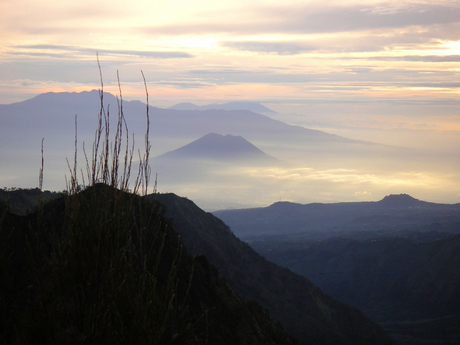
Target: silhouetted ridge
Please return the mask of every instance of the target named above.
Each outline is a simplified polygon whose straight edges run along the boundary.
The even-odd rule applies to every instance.
[[[268,207],[269,209],[274,210],[281,211],[285,211],[283,210],[289,211],[293,209],[299,209],[303,208],[303,205],[299,203],[295,203],[286,201],[278,201],[280,202],[276,202],[269,206]]]
[[[97,184],[74,195],[57,198],[40,208],[38,212],[20,216],[8,213],[0,201],[0,317],[0,333],[5,344],[18,344],[55,343],[122,344],[127,343],[148,344],[290,344],[295,342],[268,314],[257,302],[243,301],[204,256],[193,257],[187,254],[169,219],[164,218],[159,204],[103,184]]]
[[[414,198],[407,194],[393,194],[386,196],[380,201],[378,203],[383,205],[390,206],[398,207],[403,206],[414,206],[419,205],[424,203],[424,202]]]

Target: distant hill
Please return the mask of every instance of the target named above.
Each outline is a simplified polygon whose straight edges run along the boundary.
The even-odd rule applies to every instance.
[[[276,113],[276,112],[256,102],[232,102],[220,104],[214,103],[216,104],[212,104],[201,106],[199,106],[189,102],[183,102],[185,103],[180,103],[173,106],[168,109],[181,110],[207,110],[211,109],[222,110],[248,110],[256,113],[267,114],[272,114]]]
[[[213,213],[227,223],[238,237],[247,240],[256,240],[268,236],[284,238],[289,238],[293,241],[301,239],[322,239],[336,236],[359,237],[393,236],[397,233],[401,236],[405,236],[413,229],[417,229],[416,234],[421,231],[428,232],[432,231],[435,223],[437,232],[446,234],[459,233],[457,226],[460,222],[460,204],[438,204],[421,201],[405,194],[388,196],[377,202],[365,202],[333,203],[329,204],[315,203],[305,205],[287,202],[278,202],[263,208],[217,211]]]
[[[268,155],[249,142],[241,136],[226,135],[222,135],[214,133],[210,133],[193,142],[176,150],[164,154],[156,158],[158,160],[170,159],[181,160],[205,160],[227,162],[244,162],[254,164],[264,164],[271,163],[273,164],[282,163],[275,158]]]
[[[165,215],[171,218],[175,228],[181,236],[188,251],[196,255],[206,255],[210,262],[215,265],[236,291],[245,299],[258,301],[263,307],[267,308],[272,316],[283,324],[286,330],[298,338],[300,344],[328,344],[332,345],[345,344],[393,344],[392,340],[385,334],[379,326],[371,322],[359,311],[329,297],[307,279],[299,276],[266,260],[237,238],[221,220],[202,210],[189,200],[172,194],[155,194],[148,197],[165,205]]]
[[[401,194],[397,195],[391,195],[385,196],[382,200],[378,202],[379,204],[380,205],[388,207],[400,207],[404,208],[411,207],[429,207],[430,205],[429,203],[416,199],[406,194]]]

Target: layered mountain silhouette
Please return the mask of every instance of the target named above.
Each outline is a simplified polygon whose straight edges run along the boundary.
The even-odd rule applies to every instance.
[[[399,300],[409,313],[426,313],[411,296],[426,297],[434,283],[435,297],[421,307],[445,304],[458,295],[458,241],[444,242],[443,237],[458,233],[460,206],[426,203],[406,195],[393,195],[372,203],[308,204],[276,203],[266,208],[215,213],[228,221],[231,228],[214,216],[201,210],[190,200],[170,194],[154,194],[147,199],[99,183],[72,196],[39,194],[54,200],[44,206],[15,194],[14,209],[38,207],[25,217],[9,213],[6,204],[0,202],[0,332],[7,343],[32,343],[38,339],[45,343],[70,343],[78,341],[92,343],[168,343],[253,344],[288,344],[294,341],[272,317],[279,321],[304,344],[394,344],[385,332],[359,310],[336,300],[323,292],[308,279],[267,261],[232,233],[271,252],[275,245],[279,255],[285,248],[291,256],[284,258],[291,263],[312,253],[303,251],[305,242],[321,244],[333,237],[348,237],[337,241],[346,259],[326,253],[326,266],[344,274],[333,282],[332,291],[351,291],[339,285],[348,280],[351,290],[365,293],[364,285],[371,285],[364,277],[389,280],[382,294],[398,295],[399,287],[410,287]],[[387,148],[286,124],[247,110],[182,110],[150,108],[152,128],[150,134],[158,141],[154,144],[172,163],[170,173],[177,171],[183,174],[177,181],[188,183],[184,177],[195,173],[203,184],[191,187],[198,190],[210,186],[212,172],[221,186],[226,172],[231,182],[236,170],[216,169],[207,175],[201,162],[208,161],[237,165],[240,161],[273,160],[266,152],[288,152],[294,148],[311,161],[327,156],[343,158],[359,147],[374,157],[376,152],[386,153]],[[75,113],[78,117],[79,141],[92,142],[100,93],[93,91],[83,93],[45,94],[28,101],[0,107],[0,151],[13,165],[18,162],[36,167],[29,158],[36,155],[43,136],[49,156],[61,159],[73,150]],[[117,110],[118,99],[105,93],[106,113],[125,112],[130,131],[122,133],[128,137],[134,132],[145,133],[145,103],[126,102]],[[387,238],[396,234],[401,238],[413,232],[438,236],[436,245],[410,249],[396,246]],[[448,319],[458,333],[458,299],[435,316],[439,324]],[[399,272],[393,266],[401,260],[411,263]],[[376,262],[385,268],[375,274],[370,264]],[[245,190],[248,186],[233,179],[235,189]],[[384,247],[360,246],[367,243],[385,243]],[[55,174],[53,159],[47,159],[47,166]],[[395,271],[402,280],[387,279]],[[1,166],[1,175],[11,166]],[[370,300],[382,297],[371,293]],[[226,137],[212,133],[230,133]],[[407,319],[416,322],[427,320]]]
[[[211,109],[222,110],[248,110],[256,113],[267,114],[277,113],[272,110],[256,102],[232,102],[220,104],[212,104],[201,106],[199,106],[189,102],[185,102],[174,105],[168,109],[181,110],[207,110]]]
[[[39,197],[41,201],[47,202],[62,196],[63,193],[46,191],[42,191],[38,188],[25,189],[17,188],[12,188],[11,190],[5,189],[0,189],[0,202],[8,203],[8,210],[13,213],[20,215],[25,215],[34,211],[38,204]]]
[[[150,137],[152,145],[151,157],[159,156],[187,145],[211,133],[227,134],[236,137],[240,136],[267,154],[294,164],[290,168],[307,166],[316,169],[328,169],[333,162],[343,168],[356,169],[355,162],[381,167],[391,166],[379,161],[384,158],[393,159],[393,154],[400,155],[404,150],[390,149],[384,146],[346,138],[316,130],[290,125],[261,114],[246,110],[224,110],[218,109],[190,110],[161,109],[150,106]],[[7,105],[0,105],[0,153],[10,164],[0,165],[0,176],[11,176],[3,186],[33,187],[30,181],[36,181],[36,172],[39,165],[41,141],[44,137],[44,151],[46,164],[45,187],[52,190],[62,190],[65,186],[63,176],[69,173],[65,158],[73,157],[75,144],[75,115],[77,115],[78,150],[83,156],[83,142],[87,153],[91,150],[100,105],[99,92],[94,90],[89,92],[73,93],[47,93],[26,101]],[[151,171],[159,175],[159,186],[162,191],[175,191],[193,198],[206,209],[233,208],[239,205],[250,205],[261,204],[260,196],[266,191],[276,194],[283,184],[277,184],[273,175],[268,172],[264,178],[258,178],[260,169],[251,175],[244,171],[224,171],[232,179],[222,180],[223,171],[200,171],[198,166],[188,175],[182,166],[170,166],[167,171],[154,163]],[[124,101],[122,110],[129,130],[129,139],[134,135],[135,143],[143,143],[146,123],[146,105],[139,101]],[[110,115],[110,128],[115,128],[119,102],[114,95],[104,93],[104,108]],[[222,188],[236,182],[242,188],[228,190],[225,198],[214,198],[225,194],[217,187],[218,182]],[[210,193],[206,194],[202,191],[211,189],[209,180],[215,182]],[[184,186],[192,178],[193,186]],[[378,166],[374,161],[377,156],[379,160]],[[308,184],[300,187],[308,189]]]
[[[457,327],[458,321],[460,277],[457,270],[460,258],[458,254],[459,236],[441,238],[460,229],[459,205],[448,205],[429,203],[402,194],[388,196],[380,201],[371,203],[341,203],[341,211],[356,210],[361,205],[387,212],[385,219],[401,218],[406,211],[408,218],[417,218],[422,213],[427,213],[425,220],[409,229],[398,225],[397,230],[345,232],[339,233],[350,238],[337,238],[334,231],[325,233],[332,238],[319,241],[296,235],[285,237],[260,235],[252,238],[251,244],[260,254],[274,262],[310,279],[334,297],[362,309],[376,321],[384,322],[384,328],[405,344],[432,341],[441,344],[455,344],[458,340]],[[148,197],[165,205],[165,222],[179,233],[189,253],[196,255],[205,255],[238,293],[246,300],[256,300],[303,343],[346,344],[376,344],[375,336],[388,339],[367,322],[363,316],[327,296],[309,281],[266,260],[245,243],[239,240],[221,220],[201,210],[190,200],[171,194],[156,194]],[[10,279],[24,278],[24,274],[8,276],[13,271],[20,272],[25,262],[17,259],[16,251],[25,248],[24,241],[37,220],[35,212],[24,218],[3,213],[1,236],[6,236],[0,257],[12,259],[7,275],[0,276],[0,287],[15,298],[17,287]],[[14,201],[15,212],[22,214],[28,209],[35,208],[38,190],[17,190],[3,191],[2,199]],[[281,213],[294,215],[307,205],[279,202],[269,207],[275,218],[279,218]],[[62,201],[54,201],[45,207],[45,220],[48,216],[54,227],[64,218],[59,209],[63,207]],[[381,226],[381,215],[366,217],[368,230]],[[196,269],[212,270],[204,258],[199,260]],[[249,304],[236,310],[246,313],[249,307],[255,318],[256,305]],[[229,326],[217,325],[221,332],[227,332]],[[7,230],[13,226],[17,229],[13,237]],[[264,222],[267,227],[273,219],[266,218]],[[212,272],[212,281],[219,282]],[[56,193],[48,196],[60,199]],[[349,329],[359,330],[359,336]],[[194,297],[198,304],[200,293]],[[209,287],[200,287],[210,293]],[[225,316],[218,322],[227,322]],[[419,213],[409,213],[415,209]]]
[[[422,228],[429,232],[440,217],[445,220],[436,227],[440,233],[456,233],[455,221],[460,213],[460,204],[439,204],[421,201],[406,194],[399,195],[390,195],[377,202],[357,202],[324,204],[320,203],[302,204],[287,202],[277,202],[268,207],[248,209],[217,211],[213,213],[227,223],[238,237],[247,240],[254,240],[267,236],[279,236],[283,238],[322,239],[337,236],[388,236],[395,232],[403,230],[409,231],[414,228]],[[449,218],[453,223],[448,222]]]
[[[293,126],[247,110],[233,110],[211,109],[202,111],[196,110],[189,110],[163,109],[150,106],[149,110],[152,117],[151,135],[156,138],[173,138],[184,145],[209,133],[227,133],[236,136],[240,135],[255,144],[271,142],[284,145],[292,142],[303,143],[337,142],[344,143],[364,143],[319,131],[308,129],[298,126]],[[99,91],[94,90],[89,92],[71,93],[47,93],[39,95],[26,101],[5,105],[0,105],[0,116],[2,120],[1,137],[13,138],[18,135],[27,134],[41,139],[45,135],[51,142],[56,135],[68,135],[72,143],[75,115],[78,115],[81,138],[92,138],[100,104]],[[131,133],[144,133],[146,105],[139,101],[123,101],[123,107],[124,113]],[[104,93],[104,100],[105,110],[110,112],[113,118],[117,111],[118,100],[111,93]],[[163,141],[161,149],[165,152],[170,151],[169,141]],[[175,147],[182,146],[174,143]]]
[[[202,160],[223,162],[232,163],[242,163],[254,165],[261,164],[279,164],[282,162],[268,155],[259,149],[241,136],[226,135],[222,135],[214,133],[210,133],[193,142],[176,150],[164,154],[156,158],[157,161],[168,160],[177,160],[181,161],[188,160]]]

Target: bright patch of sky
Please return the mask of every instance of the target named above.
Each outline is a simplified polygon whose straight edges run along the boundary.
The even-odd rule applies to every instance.
[[[226,3],[211,1],[85,1],[18,0],[0,2],[1,18],[0,37],[1,104],[23,99],[33,94],[58,88],[98,87],[98,76],[95,56],[98,51],[106,82],[110,86],[115,80],[114,70],[120,70],[123,83],[139,81],[139,70],[143,69],[156,97],[166,104],[186,99],[226,99],[247,98],[260,100],[283,99],[359,99],[366,98],[425,99],[458,98],[458,64],[460,57],[460,1],[284,1],[234,1]],[[131,95],[142,94],[142,84]],[[284,91],[272,85],[285,86]]]
[[[274,117],[285,122],[358,139],[388,144],[431,149],[436,148],[452,154],[460,150],[460,1],[390,0],[310,1],[234,1],[228,2],[191,0],[151,1],[102,1],[0,0],[0,105],[23,101],[43,92],[80,91],[100,88],[96,57],[98,52],[106,91],[117,93],[117,70],[120,75],[124,99],[144,100],[144,89],[140,69],[144,72],[148,84],[151,104],[160,107],[168,107],[180,102],[194,102],[198,105],[239,100],[257,101],[278,112]]]

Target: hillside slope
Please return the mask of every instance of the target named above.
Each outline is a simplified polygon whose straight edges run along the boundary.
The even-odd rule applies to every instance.
[[[159,212],[158,205],[150,203],[139,197],[99,184],[73,196],[53,200],[35,213],[25,216],[10,214],[0,202],[0,333],[5,343],[31,344],[43,343],[136,344],[289,344],[295,341],[257,303],[242,301],[204,256],[194,258],[187,254],[171,224]]]
[[[309,278],[334,297],[361,309],[371,318],[382,323],[388,331],[402,339],[408,344],[457,344],[460,340],[460,263],[460,235],[438,240],[420,243],[404,238],[385,238],[366,240],[358,240],[335,238],[323,241],[313,241],[301,243],[278,243],[257,242],[253,243],[254,248],[266,258]]]
[[[172,194],[157,194],[149,197],[159,201],[166,206],[166,216],[172,219],[174,227],[179,233],[188,251],[197,255],[205,255],[241,296],[248,300],[256,300],[272,314],[292,334],[303,344],[395,344],[379,326],[371,321],[359,310],[348,306],[328,296],[307,279],[278,266],[266,260],[244,243],[237,239],[225,224],[221,220],[202,210],[189,200]]]

